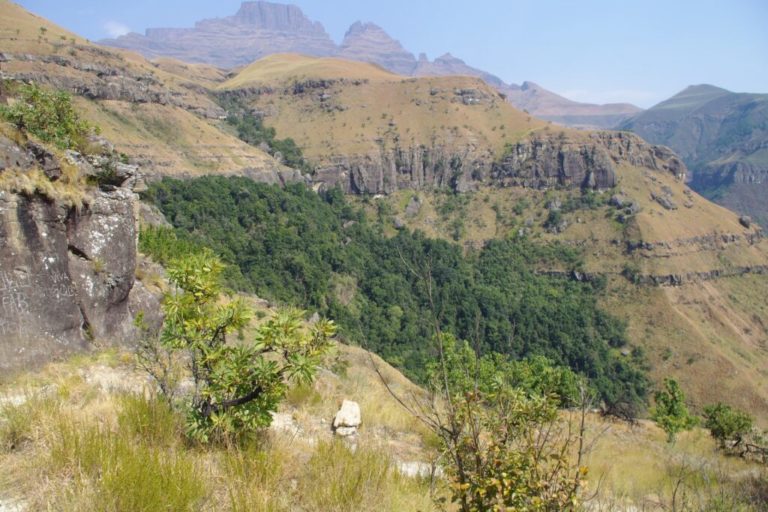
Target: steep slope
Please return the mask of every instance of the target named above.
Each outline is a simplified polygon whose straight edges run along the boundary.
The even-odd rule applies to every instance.
[[[166,59],[153,64],[136,54],[119,50],[106,49],[89,43],[78,36],[26,11],[14,3],[2,0],[3,15],[0,19],[0,39],[2,46],[2,76],[7,79],[33,81],[70,92],[77,96],[79,108],[85,111],[87,117],[102,129],[102,134],[117,145],[117,149],[143,168],[146,174],[193,175],[212,172],[250,175],[258,179],[275,182],[299,177],[262,151],[246,144],[219,127],[219,120],[225,116],[225,111],[212,100],[206,88],[224,79],[221,72],[207,66],[190,65]]]
[[[704,195],[719,203],[743,214],[749,215],[762,224],[768,223],[768,168],[768,94],[735,93],[709,85],[690,86],[671,98],[634,117],[621,125],[621,129],[633,131],[651,142],[668,145],[681,155],[691,171],[691,186]]]
[[[513,105],[538,117],[569,126],[593,128],[612,128],[641,109],[629,104],[594,105],[571,101],[530,82],[525,82],[522,86],[504,83],[500,78],[488,72],[474,68],[448,53],[430,62],[423,53],[417,61],[414,56],[380,27],[372,23],[355,22],[348,30],[340,46],[332,42],[319,22],[312,22],[295,6],[258,1],[243,3],[239,11],[233,16],[197,22],[194,28],[163,28],[147,29],[145,36],[133,33],[115,39],[101,40],[104,45],[135,50],[148,58],[167,56],[190,62],[203,63],[229,68],[245,65],[266,55],[282,53],[299,53],[311,56],[326,57],[336,56],[344,59],[375,63],[392,72],[407,76],[447,76],[460,75],[480,78],[506,95]]]
[[[196,23],[194,28],[147,28],[145,35],[134,33],[100,42],[105,45],[137,51],[149,58],[167,56],[190,62],[213,64],[222,67],[231,68],[247,64],[259,57],[273,53],[295,52],[319,56],[325,56],[335,53],[336,47],[321,24],[308,20],[297,6],[258,1],[260,2],[243,2],[237,13],[230,17],[203,20]]]

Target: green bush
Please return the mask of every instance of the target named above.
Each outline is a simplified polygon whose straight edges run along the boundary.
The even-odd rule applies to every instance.
[[[667,377],[664,381],[664,389],[657,391],[654,396],[655,406],[651,413],[652,418],[667,434],[667,442],[674,443],[677,433],[693,428],[697,423],[696,418],[690,414],[685,403],[685,395],[676,380]]]
[[[302,322],[302,312],[286,309],[258,327],[252,343],[233,343],[227,335],[240,332],[251,320],[251,311],[240,298],[222,303],[220,277],[224,266],[209,250],[173,261],[168,268],[169,279],[176,289],[166,296],[163,303],[164,322],[159,340],[165,348],[184,355],[189,362],[191,377],[194,383],[194,393],[187,411],[187,433],[191,438],[203,442],[246,435],[270,424],[278,403],[283,399],[289,382],[311,383],[322,357],[330,347],[335,330],[333,322],[320,320],[306,328]]]
[[[705,420],[704,427],[709,430],[713,438],[717,440],[721,448],[726,448],[729,444],[735,447],[741,444],[745,436],[749,434],[752,429],[753,419],[749,414],[721,403],[718,403],[704,407],[704,416]]]
[[[16,97],[15,101],[7,106],[0,106],[0,116],[20,129],[29,132],[44,142],[52,143],[61,149],[77,149],[81,151],[86,147],[88,135],[95,130],[89,123],[79,117],[72,104],[71,96],[63,91],[50,91],[33,82],[29,84],[22,84],[16,87],[13,93]]]

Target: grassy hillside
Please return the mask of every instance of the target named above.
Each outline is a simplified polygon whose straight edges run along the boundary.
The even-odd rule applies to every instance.
[[[478,79],[466,77],[403,78],[369,64],[331,59],[319,59],[294,55],[276,55],[259,60],[219,87],[223,91],[258,86],[272,88],[250,97],[249,106],[263,113],[265,123],[275,128],[279,136],[293,138],[309,158],[321,165],[339,157],[349,157],[377,152],[383,142],[397,141],[403,147],[423,145],[430,146],[436,142],[457,147],[471,147],[475,151],[496,154],[502,150],[505,143],[517,141],[534,130],[546,128],[546,123],[517,110],[502,99],[496,91]]]
[[[346,60],[334,58],[316,58],[295,54],[275,54],[259,60],[243,68],[233,77],[219,85],[219,89],[225,90],[272,84],[276,81],[280,82],[333,79],[377,81],[395,81],[405,79],[398,75],[388,71],[374,64]]]
[[[606,310],[626,320],[629,343],[643,348],[650,362],[652,380],[657,381],[672,375],[686,387],[693,404],[698,408],[715,399],[739,405],[768,421],[765,405],[768,395],[768,345],[768,304],[765,300],[768,280],[764,274],[738,275],[737,268],[765,267],[768,251],[764,238],[751,245],[743,236],[755,233],[739,225],[737,215],[706,200],[673,179],[628,169],[623,174],[617,191],[584,195],[580,192],[488,188],[461,195],[406,191],[373,201],[355,200],[373,218],[379,218],[390,237],[398,233],[397,225],[420,230],[431,236],[457,241],[468,252],[477,251],[491,239],[518,236],[521,232],[536,242],[559,241],[576,249],[583,256],[584,272],[607,276],[608,282],[599,302]],[[660,276],[715,272],[737,275],[704,281],[697,275],[677,286],[634,285],[626,275]],[[610,197],[618,192],[640,205],[640,211],[622,223],[617,220],[624,210],[610,204]],[[669,186],[680,205],[677,210],[665,210],[649,194]],[[557,233],[549,224],[552,203],[561,203]],[[654,248],[628,251],[628,244],[637,245],[640,239]],[[567,268],[553,268],[550,263],[540,270],[569,272]],[[738,235],[735,241],[725,242],[723,234]],[[686,197],[693,205],[690,209],[682,205]]]

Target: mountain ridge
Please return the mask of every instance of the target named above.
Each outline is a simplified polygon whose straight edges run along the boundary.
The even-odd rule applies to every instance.
[[[688,87],[664,101],[624,122],[619,128],[637,133],[650,142],[667,145],[675,150],[685,161],[691,172],[691,187],[718,203],[752,218],[763,225],[768,224],[768,204],[764,199],[768,194],[768,94],[736,93],[708,84],[701,84]]]
[[[320,57],[338,57],[375,63],[391,71],[408,76],[442,76],[458,74],[479,77],[505,94],[513,105],[545,119],[562,124],[580,127],[610,128],[638,112],[640,108],[627,104],[597,105],[574,102],[540,87],[530,93],[516,84],[508,84],[493,74],[470,66],[448,53],[430,62],[423,53],[417,58],[375,23],[357,21],[350,26],[341,44],[337,46],[326,33],[321,23],[310,21],[297,6],[260,1],[243,3],[235,16],[198,21],[192,29],[147,29],[144,35],[133,33],[113,39],[101,40],[101,44],[137,51],[148,58],[165,56],[187,61],[231,68],[247,65],[261,57],[274,53],[298,53]],[[546,99],[535,99],[528,97],[537,92]]]

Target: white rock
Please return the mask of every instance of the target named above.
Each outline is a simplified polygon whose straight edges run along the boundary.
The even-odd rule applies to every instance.
[[[334,430],[340,427],[352,427],[356,428],[360,426],[361,422],[361,411],[358,403],[353,401],[344,400],[340,409],[336,414],[333,423]]]
[[[357,434],[357,427],[339,427],[335,429],[335,434],[341,437],[348,437],[353,436]]]

